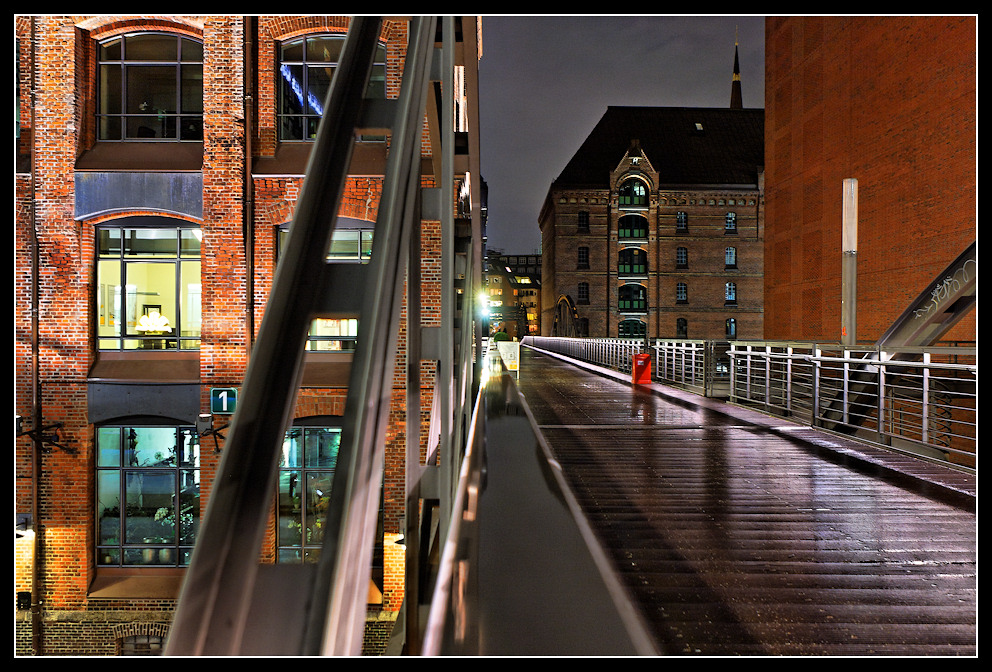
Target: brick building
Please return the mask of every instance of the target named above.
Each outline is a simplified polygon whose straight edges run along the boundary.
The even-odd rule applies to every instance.
[[[642,108],[610,107],[550,188],[539,218],[542,234],[542,334],[613,337],[688,338],[696,339],[755,338],[762,337],[763,202],[763,111],[735,106],[724,108]]]
[[[842,244],[842,184],[847,177],[858,179],[857,340],[875,342],[977,235],[977,76],[977,17],[858,17],[777,17],[766,19],[766,202],[765,339],[841,340]],[[974,310],[944,338],[956,341],[975,341],[977,325]]]
[[[343,16],[45,16],[15,16],[18,111],[15,243],[15,407],[21,428],[15,446],[15,506],[20,528],[15,542],[16,650],[18,654],[72,655],[156,652],[165,636],[223,448],[228,402],[242,380],[268,297],[281,241],[292,219],[325,96],[350,19]],[[335,461],[356,327],[354,316],[342,315],[312,323],[292,429],[288,432],[262,562],[308,562],[320,551],[320,514]],[[369,591],[369,641],[384,642],[403,599],[403,555],[398,544],[404,512],[403,354],[398,350],[379,538]],[[342,264],[368,261],[388,144],[386,136],[369,135],[357,142],[330,256]],[[385,20],[367,96],[390,99],[398,95],[408,37],[408,21],[395,17]],[[428,299],[438,293],[438,225],[424,223],[422,287]],[[197,417],[211,413],[210,432]]]

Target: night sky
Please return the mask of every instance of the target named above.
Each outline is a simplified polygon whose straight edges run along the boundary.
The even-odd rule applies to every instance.
[[[738,41],[744,108],[764,108],[764,16],[524,16],[482,15],[483,54],[480,65],[481,172],[488,186],[488,247],[502,249],[508,254],[532,253],[540,249],[539,212],[551,184],[610,106],[729,107],[733,72],[735,36]]]

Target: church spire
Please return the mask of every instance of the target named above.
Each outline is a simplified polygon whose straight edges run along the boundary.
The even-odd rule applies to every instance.
[[[735,52],[730,109],[743,109],[738,52],[738,40],[735,33]]]

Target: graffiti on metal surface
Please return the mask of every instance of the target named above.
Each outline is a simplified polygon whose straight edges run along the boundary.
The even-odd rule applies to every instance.
[[[914,320],[925,318],[936,312],[944,301],[954,296],[961,290],[962,286],[971,282],[973,275],[970,266],[977,266],[977,260],[969,259],[951,275],[947,276],[932,289],[929,301],[926,305],[913,311]]]

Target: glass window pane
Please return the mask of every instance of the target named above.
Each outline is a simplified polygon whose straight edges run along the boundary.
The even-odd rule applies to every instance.
[[[304,442],[302,429],[295,428],[288,431],[284,440],[279,463],[279,467],[300,467],[303,463],[303,446]]]
[[[202,62],[203,58],[203,47],[201,43],[197,41],[184,38],[181,38],[181,60],[185,62],[190,62],[194,61],[198,62]]]
[[[167,228],[157,229],[150,228],[146,229],[124,229],[124,252],[126,256],[136,256],[151,257],[166,256],[175,257],[177,253],[178,231],[173,228]]]
[[[176,306],[176,268],[174,263],[140,262],[130,262],[126,268],[126,308],[127,332],[132,335],[145,336],[161,336],[174,334],[177,323]]]
[[[282,52],[281,61],[290,61],[301,62],[303,59],[303,39],[299,39],[282,44]]]
[[[337,456],[340,443],[341,433],[340,429],[308,429],[306,433],[305,450],[305,467],[310,468],[324,468],[333,469],[336,465]]]
[[[326,101],[328,92],[335,68],[331,66],[324,66],[320,67],[308,67],[307,72],[307,90],[306,113],[321,116],[324,110],[324,105]]]
[[[121,39],[117,38],[103,43],[99,45],[99,59],[102,61],[121,60]]]
[[[149,33],[126,36],[124,56],[127,61],[177,61],[179,56],[178,49],[179,41],[176,35]]]
[[[185,114],[203,112],[203,83],[202,64],[181,65],[180,111]]]
[[[121,307],[122,303],[121,288],[121,262],[115,259],[104,259],[97,262],[97,295],[96,299],[97,317],[97,334],[102,337],[117,336],[121,335]]]
[[[305,109],[303,89],[303,65],[290,65],[283,63],[280,68],[280,114],[301,114]]]
[[[279,476],[279,494],[278,498],[279,514],[279,546],[299,546],[302,542],[302,514],[303,488],[301,472],[295,471],[280,471]]]
[[[339,59],[344,42],[343,38],[339,36],[316,36],[307,38],[306,45],[306,60],[311,63],[325,62],[326,63],[337,63]]]
[[[333,472],[307,472],[306,481],[307,479],[306,489],[307,503],[306,508],[305,545],[320,545],[323,541],[323,531],[324,521],[329,503],[333,476]]]
[[[201,261],[185,261],[180,264],[180,309],[182,313],[181,317],[177,324],[178,335],[182,337],[194,337],[199,338],[201,334],[202,317],[201,312],[201,284],[200,280],[201,266]]]
[[[153,115],[152,120],[157,115],[176,112],[177,80],[177,67],[171,64],[162,66],[140,66],[132,65],[127,68],[126,80],[127,92],[125,109],[128,114]]]
[[[128,470],[124,472],[126,510],[124,544],[164,544],[175,543],[176,539],[175,529],[176,525],[174,504],[175,500],[175,472],[171,470]]]
[[[120,428],[116,427],[100,427],[97,433],[97,467],[119,467],[121,464]]]
[[[202,236],[201,229],[181,229],[179,233],[180,237],[180,252],[181,256],[194,256],[199,257],[201,252],[201,242]]]
[[[128,466],[151,467],[164,467],[175,466],[177,450],[177,433],[175,427],[133,427],[127,429],[127,436],[125,444],[125,451]]]
[[[107,470],[98,472],[96,485],[97,489],[97,543],[102,545],[119,543],[121,513],[120,508],[120,472],[116,470]]]
[[[99,94],[99,113],[104,114],[121,114],[122,91],[121,87],[122,77],[122,69],[119,63],[100,65]]]

